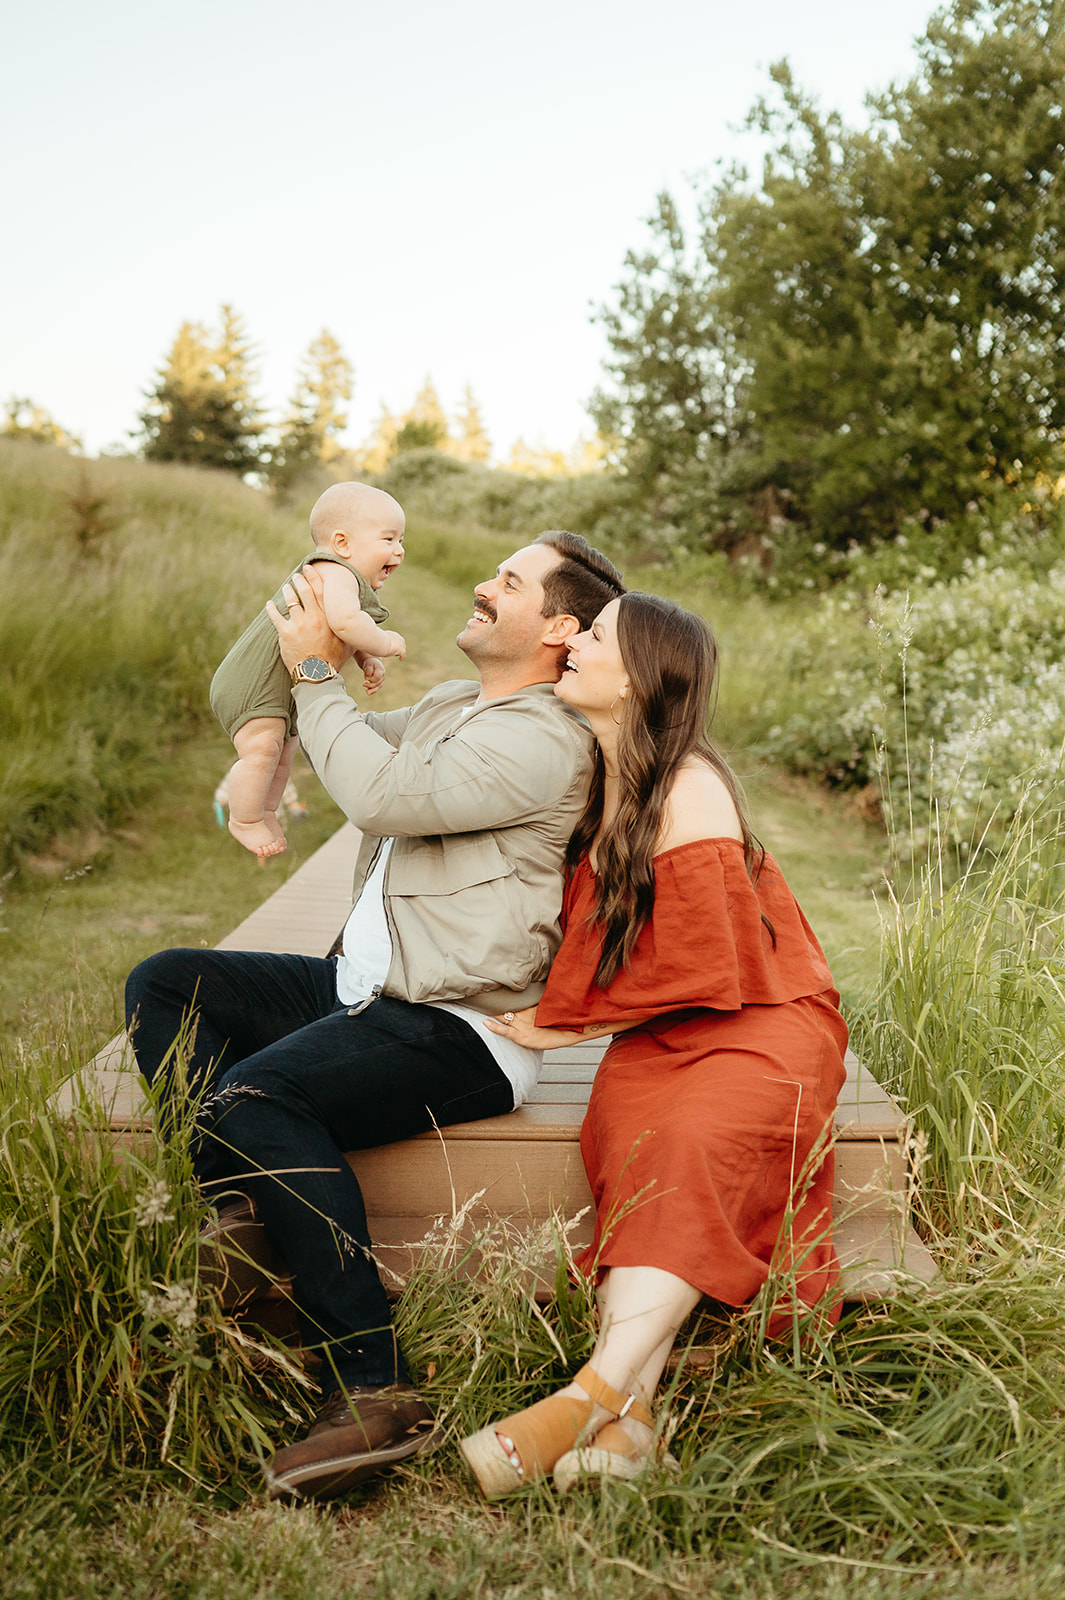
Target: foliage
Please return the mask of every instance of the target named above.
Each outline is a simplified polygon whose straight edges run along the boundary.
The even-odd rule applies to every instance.
[[[753,741],[760,750],[800,770],[847,788],[882,781],[898,802],[905,795],[916,824],[907,848],[919,845],[940,806],[938,827],[949,826],[957,841],[973,841],[993,816],[1000,825],[1014,813],[1024,796],[1050,798],[1060,792],[1062,754],[1065,749],[1065,561],[1036,574],[980,556],[965,562],[958,577],[925,583],[912,593],[878,594],[870,606],[866,596],[844,588],[821,598],[815,609],[780,617],[775,627],[775,671],[754,714]]]
[[[393,448],[398,455],[410,450],[432,449],[441,447],[448,436],[448,424],[436,390],[428,375],[424,384],[409,411],[400,417]]]
[[[578,1489],[561,1501],[548,1486],[487,1510],[465,1480],[453,1442],[460,1432],[539,1397],[588,1352],[593,1326],[588,1292],[568,1287],[563,1229],[524,1242],[502,1222],[470,1232],[460,1219],[441,1219],[430,1238],[432,1264],[411,1278],[397,1309],[406,1350],[450,1433],[444,1450],[367,1486],[334,1515],[266,1507],[257,1500],[255,1453],[302,1426],[301,1387],[275,1348],[220,1318],[196,1276],[198,1208],[181,1143],[114,1160],[94,1112],[84,1107],[70,1132],[48,1111],[40,1090],[62,1063],[6,1059],[7,1104],[0,1122],[0,1424],[0,1594],[167,1595],[322,1597],[361,1594],[429,1600],[444,1594],[543,1600],[543,1595],[801,1597],[952,1595],[957,1600],[1050,1600],[1061,1590],[1060,1527],[1065,1480],[1061,1206],[1065,847],[1055,817],[1031,809],[952,884],[935,856],[898,891],[898,916],[886,922],[881,988],[854,1032],[860,1053],[904,1100],[917,1128],[922,1222],[943,1266],[939,1283],[849,1315],[831,1340],[811,1336],[788,1351],[763,1342],[755,1315],[705,1315],[686,1329],[661,1408],[680,1471]],[[243,617],[251,587],[268,594],[301,527],[247,488],[212,474],[108,462],[118,525],[78,577],[90,611],[102,610],[121,658],[130,652],[128,613],[164,589],[152,621],[167,649],[199,650],[208,625],[223,643]],[[807,652],[793,694],[813,704],[821,670],[865,670],[875,651],[856,560],[848,594],[745,604],[743,634],[720,597],[721,558],[670,572],[686,599],[720,618],[749,676],[737,722],[752,721]],[[988,558],[911,601],[885,601],[882,655],[926,667],[939,636],[963,662],[1006,636],[1012,659],[1057,646],[1061,611],[1058,563],[1032,568],[1019,545],[1011,565]],[[76,626],[55,601],[75,554],[72,533],[49,567],[76,467],[58,452],[4,446],[3,523],[23,562],[30,547],[45,576],[32,644]],[[419,525],[410,552],[426,569],[425,593],[475,581],[514,540],[460,525]],[[60,675],[65,696],[102,670],[101,637],[86,635]],[[440,497],[488,493],[494,475],[454,463],[433,479]],[[540,1309],[528,1297],[529,1270],[557,1270],[556,1298]],[[59,712],[26,677],[42,733]],[[914,835],[920,798],[901,811],[898,830]],[[403,457],[415,497],[423,465]],[[191,675],[189,703],[202,704],[202,681]],[[485,1276],[466,1276],[474,1251]],[[65,1066],[83,1057],[72,1040]]]
[[[165,1146],[154,1141],[142,1152],[113,1150],[101,1109],[86,1100],[65,1126],[26,1073],[13,1074],[0,1118],[0,1329],[6,1356],[0,1375],[0,1431],[6,1451],[29,1460],[49,1455],[55,1469],[91,1468],[131,1487],[147,1472],[175,1482],[203,1482],[271,1448],[271,1412],[298,1421],[306,1412],[299,1399],[302,1378],[289,1358],[221,1318],[210,1290],[198,1277],[197,1242],[200,1213],[186,1135]]]
[[[141,452],[147,461],[175,462],[226,469],[242,477],[262,464],[261,436],[265,426],[253,388],[252,349],[239,315],[228,305],[221,306],[221,329],[215,335],[198,323],[183,322],[141,413]]]
[[[230,478],[124,460],[79,463],[63,453],[0,440],[0,664],[0,873],[16,868],[63,829],[120,825],[132,807],[162,781],[180,733],[209,717],[206,693],[213,667],[248,620],[249,593],[269,595],[306,541],[302,523],[274,512],[256,492]],[[24,581],[28,563],[32,563],[33,582]]]
[[[603,471],[574,475],[541,476],[464,462],[440,450],[407,451],[374,478],[379,485],[398,497],[409,513],[454,525],[456,535],[470,526],[525,541],[550,528],[564,528],[581,532],[613,556],[621,553],[633,528],[630,512],[633,496],[626,480]]]
[[[334,461],[340,453],[338,435],[347,427],[347,415],[342,406],[352,397],[354,370],[337,340],[324,328],[310,343],[298,370],[296,384],[278,440],[269,453],[267,477],[276,494],[285,495],[308,472]]]
[[[490,454],[490,446],[477,400],[470,384],[466,385],[452,428],[431,378],[427,376],[421,389],[409,409],[397,415],[383,407],[372,437],[366,446],[353,454],[357,469],[365,473],[380,475],[391,471],[399,456],[436,451],[457,462],[471,464],[486,463]]]
[[[922,1212],[942,1251],[968,1262],[976,1248],[1013,1257],[1044,1237],[1047,1205],[1056,1216],[1065,1162],[1065,837],[1061,818],[1028,795],[995,849],[970,860],[959,876],[941,837],[934,837],[902,883],[885,918],[880,983],[860,1025],[857,1046],[876,1077],[899,1096],[914,1126]]]
[[[607,365],[614,387],[596,392],[589,407],[613,464],[622,466],[654,527],[657,541],[667,548],[680,535],[697,544],[709,543],[720,514],[716,492],[722,464],[736,433],[737,379],[741,365],[731,338],[714,315],[709,295],[710,278],[706,262],[689,254],[677,205],[668,194],[661,194],[650,222],[652,246],[626,257],[627,277],[618,288],[618,305],[600,310],[613,356]]]
[[[12,397],[5,403],[3,420],[0,424],[0,437],[53,446],[58,448],[78,452],[82,447],[81,440],[64,429],[45,409],[27,397]]]
[[[491,447],[479,406],[471,385],[467,383],[463,391],[462,399],[455,420],[455,434],[449,445],[449,450],[457,459],[471,463],[487,463],[491,453]]]
[[[803,541],[838,548],[896,534],[907,519],[942,521],[993,501],[1005,486],[1060,475],[1065,385],[1065,306],[1059,293],[1065,249],[1058,223],[1065,163],[1065,28],[1061,0],[956,0],[928,24],[916,76],[875,103],[871,127],[856,133],[803,97],[784,64],[773,69],[778,101],[757,107],[752,119],[773,145],[756,185],[736,170],[702,201],[702,237],[693,251],[669,196],[660,198],[651,250],[630,256],[616,306],[602,313],[612,348],[616,393],[597,402],[600,425],[615,432],[620,461],[641,485],[646,515],[670,523],[669,504],[701,476],[710,496],[703,515],[681,517],[685,539],[733,545],[748,531],[775,533],[790,521]]]

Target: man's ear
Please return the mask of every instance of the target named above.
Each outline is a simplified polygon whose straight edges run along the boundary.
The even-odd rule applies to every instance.
[[[552,646],[559,646],[563,645],[582,631],[582,625],[577,617],[567,614],[560,614],[548,620],[542,638],[542,644]]]

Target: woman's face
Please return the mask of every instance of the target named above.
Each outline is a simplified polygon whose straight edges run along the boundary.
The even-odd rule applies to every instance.
[[[629,679],[623,664],[617,637],[617,621],[621,602],[615,598],[600,612],[589,630],[572,638],[569,643],[568,663],[555,690],[556,695],[578,710],[590,716],[598,712],[607,713],[614,704],[629,692]]]

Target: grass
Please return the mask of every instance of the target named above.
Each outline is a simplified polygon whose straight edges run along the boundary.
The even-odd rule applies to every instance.
[[[1058,1196],[1065,1173],[1065,841],[1059,813],[1022,808],[1006,829],[994,854],[976,851],[959,875],[934,839],[906,898],[895,899],[885,922],[879,990],[862,1018],[858,1048],[876,1076],[902,1100],[918,1133],[926,1223],[942,1241],[964,1254],[1048,1232],[1057,1245]]]
[[[1062,844],[1045,819],[1033,817],[951,882],[931,857],[886,916],[880,952],[870,894],[884,844],[859,816],[742,758],[743,711],[765,673],[765,615],[704,599],[722,637],[728,672],[721,728],[746,777],[756,826],[781,862],[853,995],[874,994],[858,1021],[860,1051],[905,1101],[922,1136],[924,1228],[944,1266],[939,1283],[850,1317],[829,1341],[815,1334],[787,1351],[760,1339],[758,1315],[704,1316],[683,1337],[713,1352],[709,1365],[682,1364],[666,1397],[680,1473],[582,1488],[562,1501],[545,1487],[489,1508],[471,1490],[453,1446],[461,1431],[539,1396],[589,1351],[593,1328],[587,1294],[567,1288],[560,1254],[557,1298],[540,1314],[522,1288],[529,1249],[498,1224],[478,1242],[490,1264],[480,1279],[464,1278],[445,1224],[434,1241],[434,1266],[411,1279],[396,1313],[414,1371],[448,1427],[449,1445],[325,1511],[270,1508],[259,1499],[257,1455],[289,1435],[307,1406],[298,1379],[268,1342],[242,1343],[197,1277],[197,1210],[181,1145],[116,1161],[86,1111],[73,1134],[47,1113],[46,1087],[112,1029],[119,978],[138,956],[167,942],[214,941],[333,828],[334,816],[309,780],[310,820],[293,830],[291,852],[262,870],[214,825],[209,799],[229,751],[199,713],[149,724],[143,792],[117,786],[113,808],[43,826],[4,888],[5,1103],[0,1120],[0,1597],[232,1597],[545,1600],[572,1595],[737,1597],[1056,1597],[1065,1578],[1058,1542],[1065,1493],[1064,1232],[1060,1213],[1062,1066]],[[412,522],[410,561],[392,600],[398,625],[417,615],[419,642],[385,691],[398,704],[456,668],[451,639],[465,615],[470,586],[514,541],[481,531],[460,539],[428,517]],[[264,524],[239,492],[209,515],[207,490],[180,475],[144,478],[137,527],[165,526],[175,483],[219,539],[248,540],[246,588],[271,588],[296,524]],[[202,594],[185,610],[159,601],[157,616],[191,637],[176,708],[202,689]],[[37,516],[51,491],[43,466],[15,518]],[[214,582],[233,599],[233,569],[216,569]],[[132,600],[114,631],[120,655]]]

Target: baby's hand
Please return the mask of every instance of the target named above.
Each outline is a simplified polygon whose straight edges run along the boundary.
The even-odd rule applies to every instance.
[[[377,691],[383,683],[385,678],[385,669],[384,662],[377,656],[366,654],[361,657],[360,664],[363,674],[363,686],[366,693],[370,696]]]
[[[378,646],[381,655],[403,659],[406,653],[406,646],[404,638],[399,634],[390,630],[380,630],[381,636]]]

